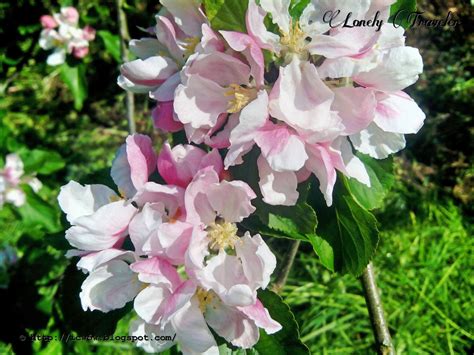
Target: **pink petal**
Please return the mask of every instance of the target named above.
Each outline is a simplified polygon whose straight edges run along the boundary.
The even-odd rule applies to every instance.
[[[246,22],[247,30],[249,34],[256,42],[260,47],[260,48],[269,50],[275,53],[280,53],[280,37],[277,35],[267,30],[264,24],[264,20],[266,16],[266,12],[255,3],[255,0],[249,0],[248,10],[246,16]]]
[[[362,88],[354,88],[344,87],[334,89],[335,99],[332,107],[333,111],[337,111],[342,120],[345,127],[344,135],[350,135],[359,132],[368,127],[375,117],[375,109],[377,104],[373,90]]]
[[[174,111],[173,107],[174,103],[175,102],[171,101],[166,102],[159,102],[152,112],[152,115],[154,127],[161,130],[166,133],[172,133],[181,131],[183,129],[183,125],[181,122],[174,120]]]
[[[327,147],[321,144],[317,144],[308,147],[309,158],[306,164],[306,168],[314,173],[319,181],[320,189],[324,196],[328,207],[332,205],[332,194],[337,177],[335,166],[330,153]]]
[[[228,222],[240,222],[255,211],[255,207],[251,205],[251,200],[255,199],[256,195],[250,187],[249,185],[242,181],[232,181],[230,182],[225,180],[220,183],[208,186],[207,194],[208,200],[214,211]]]
[[[49,15],[42,15],[40,19],[41,24],[43,27],[44,28],[49,29],[56,28],[58,25],[57,21],[51,16]]]
[[[269,122],[256,133],[255,140],[256,144],[260,147],[262,154],[266,159],[270,165],[272,169],[278,172],[293,171],[298,171],[303,167],[308,157],[305,150],[305,142],[285,125],[276,125],[270,122]]]
[[[171,290],[176,289],[182,282],[178,273],[174,267],[168,262],[157,257],[153,257],[146,259],[137,261],[130,265],[131,270],[139,274],[138,276],[139,280],[145,283],[151,283],[157,285],[163,284]]]
[[[117,185],[129,198],[133,197],[137,191],[141,189],[148,180],[149,176],[153,173],[156,167],[156,155],[153,149],[151,139],[147,136],[138,134],[134,134],[126,138],[126,143],[118,152],[112,166],[111,174],[114,181]]]
[[[176,65],[170,58],[156,56],[145,59],[146,60],[139,59],[123,64],[120,70],[122,75],[130,81],[137,85],[147,86],[151,89],[161,84],[179,70]]]
[[[205,318],[210,327],[220,336],[229,342],[233,345],[244,349],[248,349],[252,347],[258,342],[259,336],[259,331],[254,322],[249,319],[246,315],[237,308],[228,306],[224,304],[217,299],[213,299],[212,303],[207,308],[205,314]]]
[[[179,62],[183,62],[183,56],[184,54],[182,50],[178,45],[177,35],[173,24],[167,17],[157,15],[156,18],[157,25],[156,23],[155,31],[157,35],[158,41],[167,48],[172,57]]]
[[[415,134],[420,130],[424,123],[426,116],[413,99],[403,92],[399,92],[392,94],[386,94],[378,93],[377,98],[378,102],[375,117],[375,123],[382,129],[387,132],[406,134]]]
[[[236,51],[243,53],[247,60],[250,64],[252,76],[256,79],[256,84],[258,88],[263,87],[264,83],[264,71],[265,67],[264,58],[263,54],[260,48],[253,38],[248,35],[237,32],[224,31],[220,31],[220,32],[231,48]]]
[[[265,330],[267,334],[273,334],[281,330],[282,326],[279,323],[272,319],[268,311],[258,299],[254,305],[242,307],[237,308],[249,318],[255,322],[256,326]]]
[[[280,76],[275,85],[270,95],[270,114],[274,117],[285,122],[300,132],[312,136],[311,141],[326,141],[331,140],[341,133],[343,128],[339,117],[331,114],[331,105],[334,99],[334,93],[322,82],[314,65],[308,62],[302,62],[295,57],[290,64],[285,67],[280,68]]]
[[[298,183],[297,178],[295,173],[290,171],[284,172],[277,172],[272,169],[264,157],[260,156],[257,163],[259,172],[259,184],[263,199],[264,202],[270,205],[279,205],[292,206],[296,204],[299,196],[297,189]]]
[[[224,94],[229,90],[222,87],[210,80],[197,75],[192,75],[188,80],[186,85],[181,85],[177,87],[174,104],[174,109],[180,121],[185,124],[190,124],[193,128],[212,127],[216,124],[220,115],[228,110],[230,98]]]

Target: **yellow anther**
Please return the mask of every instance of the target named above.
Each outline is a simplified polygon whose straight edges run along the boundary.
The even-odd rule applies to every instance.
[[[110,202],[115,202],[126,199],[127,198],[126,195],[125,191],[124,191],[121,189],[119,189],[119,195],[121,196],[113,195],[109,198]]]
[[[210,249],[217,250],[229,248],[233,249],[235,244],[239,239],[237,235],[238,230],[236,225],[232,223],[226,222],[221,223],[214,223],[210,225],[207,229],[207,234],[210,240],[209,245]]]
[[[228,91],[225,92],[225,96],[234,97],[229,101],[229,106],[227,112],[230,113],[237,113],[241,111],[250,101],[254,100],[257,96],[257,90],[254,88],[249,88],[243,87],[237,84],[231,84]]]
[[[184,46],[183,44],[184,49],[184,53],[186,57],[188,57],[195,53],[196,48],[197,46],[200,42],[200,38],[198,37],[191,37],[184,39]]]
[[[205,312],[208,305],[212,302],[214,297],[215,297],[212,291],[207,291],[199,287],[198,286],[196,293],[199,303],[199,307],[201,311],[201,312]]]
[[[295,21],[291,20],[289,33],[282,33],[281,42],[282,46],[287,50],[285,51],[298,54],[304,54],[306,51],[307,44],[306,40],[306,36],[302,29],[300,28],[299,21]]]

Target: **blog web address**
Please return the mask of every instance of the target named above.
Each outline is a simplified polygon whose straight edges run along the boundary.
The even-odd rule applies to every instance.
[[[48,343],[52,341],[68,342],[79,341],[86,341],[91,342],[95,341],[100,342],[120,342],[124,343],[127,342],[134,343],[140,341],[147,341],[168,342],[174,342],[175,340],[176,334],[172,335],[156,335],[152,336],[146,335],[141,336],[129,335],[107,335],[103,336],[91,335],[85,335],[63,334],[59,336],[57,335],[33,334],[28,334],[24,335],[19,336],[20,341],[40,342],[44,342]]]

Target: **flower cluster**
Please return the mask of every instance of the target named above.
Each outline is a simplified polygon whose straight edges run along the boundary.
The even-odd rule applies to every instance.
[[[24,176],[24,165],[20,157],[16,154],[10,154],[6,156],[6,160],[4,168],[0,170],[0,209],[4,204],[5,202],[10,203],[17,207],[20,207],[25,204],[26,200],[25,192],[21,188],[20,184],[28,184],[36,193],[40,190],[42,186],[41,182],[37,178],[29,176]]]
[[[47,64],[53,66],[60,65],[65,62],[67,54],[71,54],[75,57],[80,59],[85,57],[89,52],[89,42],[95,39],[95,31],[91,26],[87,26],[82,29],[78,27],[79,19],[79,12],[73,7],[62,7],[60,12],[52,15],[44,15],[39,19],[43,28],[41,33],[39,43],[41,48],[48,50],[54,49],[52,54],[48,55]]]
[[[118,151],[110,173],[120,194],[103,185],[82,185],[73,181],[62,187],[58,200],[71,225],[65,236],[75,250],[69,251],[69,256],[81,256],[77,266],[88,275],[83,284],[80,296],[83,309],[98,310],[106,312],[123,307],[132,300],[138,319],[131,325],[130,334],[141,339],[137,344],[149,352],[160,352],[172,346],[173,342],[159,342],[159,337],[171,335],[185,354],[219,353],[212,331],[237,347],[250,348],[258,342],[260,327],[270,334],[282,329],[257,298],[257,290],[267,288],[277,260],[260,235],[243,234],[238,232],[237,224],[254,212],[251,202],[256,196],[248,185],[241,181],[229,181],[229,174],[224,171],[222,158],[216,149],[208,152],[192,145],[179,145],[172,148],[166,143],[157,157],[148,136],[136,134],[128,137],[125,144]]]
[[[390,7],[394,0],[333,1],[311,0],[297,20],[289,14],[290,0],[261,0],[259,5],[253,0],[249,0],[246,16],[247,33],[213,30],[197,0],[162,0],[163,8],[156,17],[156,25],[147,31],[154,36],[131,41],[130,48],[139,59],[123,64],[118,82],[125,90],[148,93],[157,103],[152,116],[156,127],[168,132],[185,131],[190,142],[226,150],[225,168],[241,164],[246,153],[256,147],[260,150],[258,165],[260,189],[266,204],[292,206],[298,201],[297,185],[315,174],[328,206],[332,205],[332,195],[338,172],[369,186],[370,180],[366,168],[353,150],[366,154],[376,159],[383,159],[405,147],[405,135],[417,133],[424,123],[425,115],[414,101],[402,90],[416,82],[423,69],[422,59],[417,49],[405,45],[404,29],[388,23]],[[323,17],[329,11],[337,12],[341,21],[349,15],[360,20],[373,18],[376,13],[385,23],[379,32],[372,27],[349,28],[330,26]],[[272,18],[274,33],[265,27],[266,17]]]

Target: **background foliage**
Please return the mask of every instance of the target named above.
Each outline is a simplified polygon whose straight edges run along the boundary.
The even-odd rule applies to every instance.
[[[141,353],[128,343],[113,342],[43,342],[19,341],[20,334],[46,334],[59,337],[72,332],[79,334],[127,334],[128,320],[124,311],[108,313],[82,312],[77,292],[83,277],[65,257],[64,223],[55,201],[60,186],[71,178],[86,183],[106,180],[113,155],[127,133],[123,92],[116,84],[118,69],[117,25],[114,1],[94,0],[64,1],[60,4],[73,4],[80,9],[82,21],[100,30],[84,65],[79,67],[72,63],[63,69],[45,66],[47,54],[36,45],[40,30],[39,17],[60,7],[56,1],[19,0],[15,2],[0,0],[0,13],[2,45],[0,52],[0,159],[10,152],[20,152],[30,171],[36,171],[46,187],[37,195],[28,190],[28,204],[19,210],[7,207],[0,211],[0,301],[5,307],[1,317],[9,322],[5,333],[0,334],[0,353],[55,353],[60,352]],[[398,352],[415,353],[460,353],[473,351],[472,274],[472,210],[474,195],[473,140],[473,35],[469,30],[473,16],[473,9],[469,1],[425,1],[417,3],[425,18],[442,18],[451,10],[463,23],[457,28],[415,28],[408,31],[408,42],[421,49],[425,64],[425,71],[420,81],[409,91],[426,111],[428,119],[422,133],[409,139],[409,149],[395,158],[396,177],[383,209],[372,212],[354,210],[360,204],[369,210],[381,206],[376,197],[367,199],[362,187],[341,180],[337,193],[347,197],[334,207],[367,214],[365,220],[371,221],[373,213],[380,222],[380,241],[369,232],[353,236],[355,248],[359,237],[379,247],[375,262],[391,329]],[[333,274],[325,268],[360,273],[364,265],[343,265],[335,253],[327,252],[327,243],[336,237],[329,222],[334,210],[318,209],[317,202],[309,200],[318,213],[312,220],[310,206],[304,201],[297,206],[299,214],[306,216],[307,233],[296,235],[288,221],[295,217],[260,206],[258,217],[248,221],[248,229],[262,228],[262,221],[268,226],[267,235],[287,235],[304,241],[283,296],[290,305],[301,328],[302,339],[313,353],[370,353],[373,340],[361,288],[354,276]],[[132,38],[140,38],[140,30],[133,25],[149,26],[159,6],[157,1],[128,0],[126,8]],[[158,142],[164,137],[153,131],[149,117],[152,104],[145,96],[136,97],[138,131],[154,135]],[[217,15],[213,24],[218,28],[242,25],[237,13],[223,6],[212,10],[216,14],[223,11],[236,20],[219,23]],[[286,240],[269,240],[281,259],[287,248]],[[83,70],[87,79],[84,83],[74,82],[74,71]],[[304,1],[295,1],[291,10],[297,15]],[[318,236],[314,235],[314,225],[319,221]],[[71,94],[70,87],[76,87],[76,95]],[[314,257],[315,249],[322,259]]]

